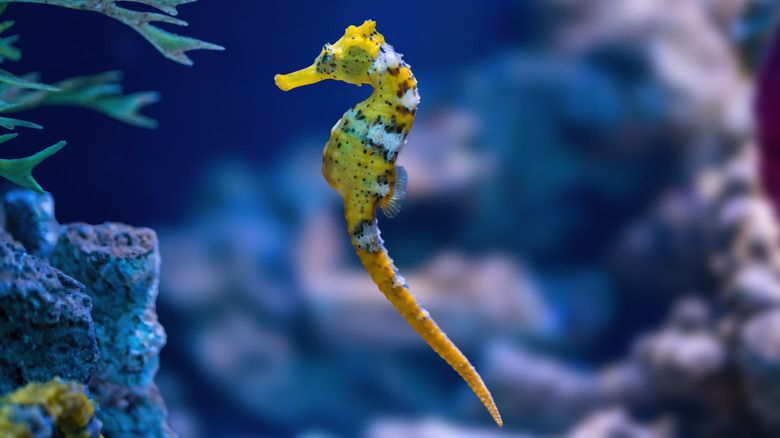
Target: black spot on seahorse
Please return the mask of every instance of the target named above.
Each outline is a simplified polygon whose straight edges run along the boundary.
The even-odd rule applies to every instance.
[[[406,80],[400,84],[398,89],[396,93],[398,98],[400,98],[409,90],[413,87],[413,85],[410,81]]]
[[[385,132],[388,133],[394,133],[398,134],[403,132],[405,127],[405,125],[401,124],[399,125],[389,124],[385,126]]]
[[[375,150],[384,160],[388,162],[392,162],[397,156],[397,151],[390,151],[383,143],[379,143],[367,138],[364,143]]]
[[[408,108],[402,105],[396,105],[395,108],[396,111],[406,114],[411,112],[412,111]]]

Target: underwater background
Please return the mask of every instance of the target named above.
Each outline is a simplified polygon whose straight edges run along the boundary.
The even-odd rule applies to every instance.
[[[776,224],[760,184],[756,120],[752,104],[760,62],[768,50],[777,4],[766,0],[522,0],[499,2],[281,2],[201,0],[178,8],[188,35],[226,47],[224,52],[194,52],[192,68],[167,61],[131,29],[97,14],[33,4],[11,4],[4,16],[14,21],[24,59],[6,67],[16,72],[38,71],[46,83],[77,75],[122,69],[126,92],[158,90],[163,99],[142,112],[160,122],[156,130],[132,127],[84,109],[40,108],[25,115],[46,129],[24,133],[29,144],[51,144],[65,138],[69,145],[36,169],[35,177],[54,197],[59,222],[119,222],[156,229],[163,261],[157,310],[168,337],[157,378],[173,427],[182,437],[430,438],[571,436],[688,437],[772,437],[780,431],[780,332]],[[498,430],[470,389],[408,326],[376,288],[354,254],[344,225],[342,201],[321,176],[321,152],[334,121],[372,91],[332,80],[284,93],[275,87],[272,76],[308,66],[324,45],[368,18],[404,58],[417,77],[422,104],[399,162],[409,171],[408,197],[398,218],[378,220],[387,248],[412,290],[482,375],[505,420]],[[4,158],[30,154],[24,142],[4,146]]]

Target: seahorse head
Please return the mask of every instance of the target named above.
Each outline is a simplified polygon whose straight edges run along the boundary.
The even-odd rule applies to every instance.
[[[286,91],[297,87],[314,83],[327,79],[335,79],[359,85],[365,83],[374,84],[374,78],[377,72],[377,60],[385,44],[384,37],[375,30],[376,25],[374,21],[367,20],[359,27],[349,26],[343,36],[333,44],[325,44],[312,65],[304,69],[285,75],[275,75],[276,86]]]

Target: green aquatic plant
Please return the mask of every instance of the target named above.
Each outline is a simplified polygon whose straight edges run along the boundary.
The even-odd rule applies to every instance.
[[[40,82],[37,74],[16,75],[0,68],[0,113],[7,114],[49,105],[76,106],[94,110],[131,125],[148,128],[155,128],[158,122],[139,113],[142,108],[159,100],[159,93],[146,91],[125,95],[121,84],[121,72],[112,71],[88,76],[73,77],[51,85]],[[164,23],[186,26],[188,22],[172,17],[177,14],[176,6],[197,0],[131,0],[155,8],[163,13],[144,12],[128,9],[117,5],[115,0],[0,0],[0,15],[10,2],[45,4],[98,12],[125,23],[143,36],[165,57],[185,65],[193,65],[186,52],[197,49],[224,50],[221,46],[168,32],[157,27],[151,23]],[[0,176],[41,194],[43,190],[30,173],[35,166],[61,149],[66,143],[61,141],[33,155],[18,159],[0,159]],[[1,21],[0,26],[0,62],[21,60],[21,52],[15,45],[19,35],[1,36],[4,32],[14,25],[14,21]],[[0,116],[0,127],[11,131],[18,127],[41,129],[41,125],[25,120]],[[0,135],[0,144],[17,137],[16,133]]]
[[[143,4],[153,7],[165,13],[164,14],[131,10],[117,5],[117,0],[0,0],[0,3],[12,2],[25,3],[35,3],[60,6],[75,9],[98,12],[120,21],[134,29],[145,38],[159,51],[166,57],[186,65],[192,65],[190,58],[186,56],[185,52],[198,49],[223,50],[224,48],[218,45],[171,33],[163,30],[151,24],[155,22],[166,23],[182,26],[187,26],[188,22],[172,17],[177,15],[176,6],[197,1],[195,0],[124,0]]]

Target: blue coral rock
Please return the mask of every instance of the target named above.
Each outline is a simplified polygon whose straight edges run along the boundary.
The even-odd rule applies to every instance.
[[[163,399],[155,383],[143,386],[128,386],[116,385],[109,382],[94,378],[91,383],[92,396],[101,403],[98,415],[103,424],[103,429],[107,437],[127,437],[174,438],[178,436],[171,428],[167,421],[167,409]]]
[[[54,217],[54,200],[50,193],[39,194],[26,189],[15,189],[8,192],[5,197],[4,207],[6,219],[6,230],[19,242],[24,246],[28,253],[45,258],[48,257],[57,239],[59,224]]]
[[[167,410],[154,382],[159,363],[159,352],[166,340],[165,332],[157,319],[155,302],[157,297],[160,266],[160,257],[156,233],[152,230],[115,223],[93,225],[74,223],[62,227],[51,257],[51,263],[85,284],[88,292],[93,300],[97,336],[102,356],[89,387],[102,410],[98,413],[107,436],[136,437],[171,437],[176,435],[167,424]]]
[[[95,226],[82,223],[76,223],[63,226],[51,257],[52,264],[85,284],[94,302],[94,316],[97,327],[97,334],[102,356],[96,376],[103,380],[121,385],[142,386],[152,382],[158,367],[158,355],[166,339],[164,330],[157,320],[155,302],[157,297],[160,259],[157,237],[153,230],[114,223],[107,223]]]
[[[47,381],[57,376],[85,383],[93,376],[100,355],[96,341],[95,328],[91,314],[92,300],[86,293],[84,286],[39,258],[29,254],[4,231],[0,230],[0,341],[0,394],[4,394],[31,381]]]

